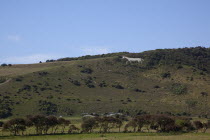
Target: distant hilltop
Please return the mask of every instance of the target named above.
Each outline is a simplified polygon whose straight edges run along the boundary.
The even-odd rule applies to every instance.
[[[91,59],[101,58],[112,57],[116,57],[116,56],[121,58],[124,57],[130,58],[129,60],[133,61],[132,60],[131,58],[140,58],[139,60],[137,59],[132,59],[141,62],[145,61],[146,62],[148,66],[153,66],[163,64],[181,64],[193,66],[204,70],[210,70],[210,48],[209,48],[198,46],[199,47],[194,47],[171,49],[160,49],[142,52],[138,53],[120,52],[116,53],[112,53],[97,55],[89,55],[78,57],[70,57],[62,58],[55,60],[48,60],[45,62],[64,61],[82,60]]]

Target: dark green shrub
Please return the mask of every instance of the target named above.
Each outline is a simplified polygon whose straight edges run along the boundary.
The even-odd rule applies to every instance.
[[[49,74],[48,72],[39,72],[37,73],[41,76],[45,76]]]
[[[67,107],[62,107],[61,109],[60,107],[60,112],[64,112],[66,116],[67,115],[70,116],[74,114],[74,112],[71,108]]]
[[[178,65],[177,68],[178,69],[182,69],[184,67],[182,65]]]
[[[87,84],[86,83],[87,87],[91,88],[95,88],[95,85],[91,84]]]
[[[99,83],[99,87],[107,87],[107,83],[106,85],[105,81],[101,81],[103,82]]]
[[[172,93],[178,95],[186,94],[187,92],[187,87],[186,86],[179,83],[176,83],[172,85],[171,88]]]
[[[88,68],[84,68],[80,71],[83,73],[90,74],[94,71],[92,69]]]
[[[167,73],[162,73],[161,76],[163,78],[170,78],[171,76],[170,72],[165,72]]]
[[[137,88],[133,90],[136,92],[143,92],[144,94],[145,91]]]
[[[39,108],[40,106],[39,111],[40,111],[44,114],[47,115],[51,115],[56,114],[58,110],[58,106],[55,104],[51,102],[40,100],[39,103]]]
[[[5,103],[5,101],[1,100],[0,101],[0,118],[6,118],[11,116],[12,114],[12,109],[9,104]]]
[[[154,88],[161,88],[157,85],[155,85]]]
[[[3,121],[0,121],[0,127],[2,127],[4,123]]]
[[[22,90],[31,91],[31,86],[29,85],[24,85],[22,89],[20,90],[24,91]]]
[[[77,86],[80,86],[82,84],[77,80],[71,80],[70,82]]]
[[[3,67],[8,65],[4,63],[0,65],[3,66]]]
[[[124,87],[119,84],[116,84],[111,86],[114,87],[118,89],[124,89]]]
[[[95,85],[93,83],[93,78],[89,76],[88,77],[84,79],[85,85],[90,88],[95,88]]]
[[[123,62],[124,61],[121,56],[117,56],[112,59],[116,62]]]
[[[50,60],[46,60],[46,62],[53,62],[57,61],[52,59]]]
[[[0,77],[0,83],[4,83],[6,80],[6,78],[2,77]]]
[[[15,79],[15,81],[20,82],[22,81],[22,78],[19,78],[19,77]]]

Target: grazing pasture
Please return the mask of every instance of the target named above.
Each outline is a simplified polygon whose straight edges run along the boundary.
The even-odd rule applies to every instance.
[[[75,134],[57,135],[53,135],[35,136],[13,136],[1,137],[0,139],[7,140],[209,140],[210,136],[210,134],[208,133],[194,133],[178,134],[156,133],[111,133],[107,134]]]

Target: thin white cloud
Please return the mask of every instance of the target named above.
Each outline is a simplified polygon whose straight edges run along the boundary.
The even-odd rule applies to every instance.
[[[32,54],[34,55],[22,56],[9,57],[1,60],[3,61],[1,62],[6,63],[19,64],[23,64],[38,63],[40,61],[44,62],[49,59],[56,59],[60,57],[58,56],[46,54]]]
[[[21,36],[19,35],[8,35],[7,38],[8,40],[13,41],[20,41],[21,40]]]
[[[109,48],[105,47],[86,47],[81,49],[85,55],[91,55],[104,54],[112,52],[111,51]]]

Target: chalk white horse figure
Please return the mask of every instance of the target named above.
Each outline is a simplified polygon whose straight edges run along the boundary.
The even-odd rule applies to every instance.
[[[136,62],[136,61],[140,63],[144,62],[143,61],[143,59],[141,58],[131,58],[124,56],[121,57],[124,59],[125,59],[129,60],[125,63],[130,62]]]

